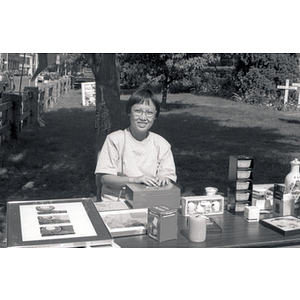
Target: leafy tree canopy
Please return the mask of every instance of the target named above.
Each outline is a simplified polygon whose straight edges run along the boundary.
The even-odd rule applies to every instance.
[[[119,55],[119,60],[121,67],[121,76],[122,82],[134,87],[138,87],[143,83],[154,81],[159,81],[162,85],[162,106],[166,105],[167,93],[167,88],[173,81],[182,79],[186,77],[190,78],[197,75],[200,70],[205,66],[208,66],[214,64],[220,60],[220,54],[215,54],[175,53],[124,53]]]
[[[288,79],[292,82],[295,82],[298,77],[299,79],[299,58],[298,54],[292,53],[241,53],[236,55],[236,66],[234,79],[236,88],[239,95],[244,98],[246,102],[260,102],[262,98],[268,98],[273,99],[277,97],[277,85],[281,84],[285,84],[286,79]]]

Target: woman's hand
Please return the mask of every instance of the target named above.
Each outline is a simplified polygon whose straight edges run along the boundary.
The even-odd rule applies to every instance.
[[[131,178],[130,182],[137,183],[146,184],[144,185],[151,186],[159,186],[158,181],[157,183],[157,178],[156,178],[149,176],[143,175],[143,176],[132,178]]]
[[[166,177],[162,176],[158,176],[160,175],[156,176],[156,182],[158,186],[162,186],[167,185],[170,183],[170,179]]]

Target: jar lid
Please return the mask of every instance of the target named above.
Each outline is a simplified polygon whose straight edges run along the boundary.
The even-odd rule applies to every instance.
[[[300,162],[296,157],[294,160],[289,163],[293,164],[300,164]]]

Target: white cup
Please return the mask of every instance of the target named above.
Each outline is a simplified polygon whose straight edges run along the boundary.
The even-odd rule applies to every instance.
[[[216,194],[218,191],[218,189],[214,187],[206,187],[205,189],[207,197],[208,196],[216,195]]]

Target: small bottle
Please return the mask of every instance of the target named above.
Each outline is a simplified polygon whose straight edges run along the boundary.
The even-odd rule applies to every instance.
[[[299,170],[300,162],[296,157],[294,160],[290,162],[291,166],[291,170],[289,174],[285,177],[285,193],[290,193],[293,195],[295,202],[298,200],[300,193],[300,175]]]
[[[202,207],[201,202],[199,202],[196,208],[196,212],[199,213],[204,213],[205,211],[206,210]]]
[[[219,201],[216,201],[212,202],[212,209],[215,213],[216,212],[220,211],[220,202]]]
[[[187,206],[188,213],[191,214],[195,213],[195,210],[196,206],[194,202],[189,202]]]

